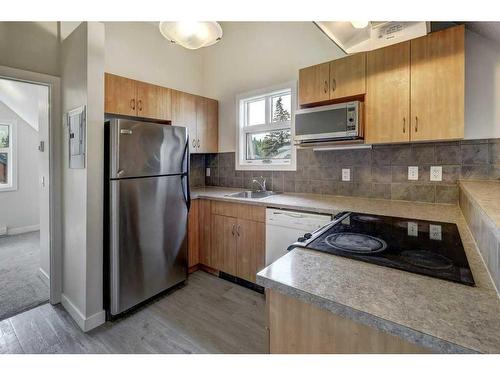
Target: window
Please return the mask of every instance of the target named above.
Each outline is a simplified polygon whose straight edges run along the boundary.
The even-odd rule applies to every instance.
[[[296,84],[293,82],[240,95],[237,98],[238,127],[237,138],[236,169],[242,170],[246,169],[257,170],[295,170],[295,161],[296,151],[293,145],[294,124],[293,117],[296,101],[295,88]]]
[[[16,190],[15,167],[15,128],[13,124],[0,122],[0,191]]]

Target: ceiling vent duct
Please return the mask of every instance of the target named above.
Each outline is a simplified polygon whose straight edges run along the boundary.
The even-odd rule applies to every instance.
[[[316,21],[315,24],[335,43],[346,53],[349,54],[373,50],[426,35],[430,30],[430,22],[399,22],[395,21],[379,22],[366,22],[361,21],[345,22],[323,22]]]

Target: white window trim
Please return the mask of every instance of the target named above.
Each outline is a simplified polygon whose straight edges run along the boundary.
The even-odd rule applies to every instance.
[[[10,155],[8,165],[8,184],[0,184],[0,192],[17,191],[17,122],[14,120],[0,120],[0,125],[6,125],[10,127],[9,134],[9,148],[0,148],[0,152],[8,151]]]
[[[296,148],[293,142],[295,131],[294,114],[297,107],[297,99],[296,95],[297,89],[297,85],[296,81],[292,81],[261,89],[255,90],[237,95],[235,104],[236,106],[236,142],[235,165],[235,170],[276,171],[296,171]],[[246,137],[241,136],[245,133],[242,129],[245,115],[245,110],[242,100],[265,95],[277,91],[291,89],[291,118],[290,123],[292,144],[291,145],[291,158],[289,163],[275,163],[271,164],[255,163],[245,163],[240,155],[240,151],[246,152]],[[252,127],[252,131],[268,130],[267,125],[256,125]],[[266,100],[266,118],[271,114]]]

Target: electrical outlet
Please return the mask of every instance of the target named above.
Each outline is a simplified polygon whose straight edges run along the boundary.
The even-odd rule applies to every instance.
[[[408,222],[408,226],[407,230],[408,236],[412,236],[417,237],[418,235],[418,223],[414,222]]]
[[[408,169],[408,180],[418,180],[418,166],[409,166]]]
[[[343,168],[342,171],[342,181],[349,181],[351,180],[350,175],[350,169],[348,168]]]
[[[442,232],[441,225],[430,224],[429,227],[429,238],[432,240],[436,240],[441,241],[442,239]]]
[[[211,174],[210,168],[206,168],[206,177],[210,177],[210,172]]]
[[[442,166],[431,166],[430,169],[430,181],[442,181]]]

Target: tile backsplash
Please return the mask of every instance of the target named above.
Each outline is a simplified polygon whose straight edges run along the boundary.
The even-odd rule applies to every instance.
[[[235,171],[235,152],[201,155],[191,155],[191,186],[218,186],[251,189],[254,177],[262,176],[266,178],[268,189],[281,192],[312,193],[428,202],[449,203],[458,203],[458,179],[500,179],[500,139],[487,139],[432,143],[381,145],[374,145],[372,149],[361,149],[322,151],[313,152],[311,148],[297,150],[297,170],[273,172],[265,171]],[[430,181],[430,166],[442,166],[442,181],[436,182]],[[418,180],[408,181],[408,166],[418,166]],[[350,168],[351,181],[342,181],[341,172],[343,168]],[[210,168],[210,177],[205,177],[205,168]]]

